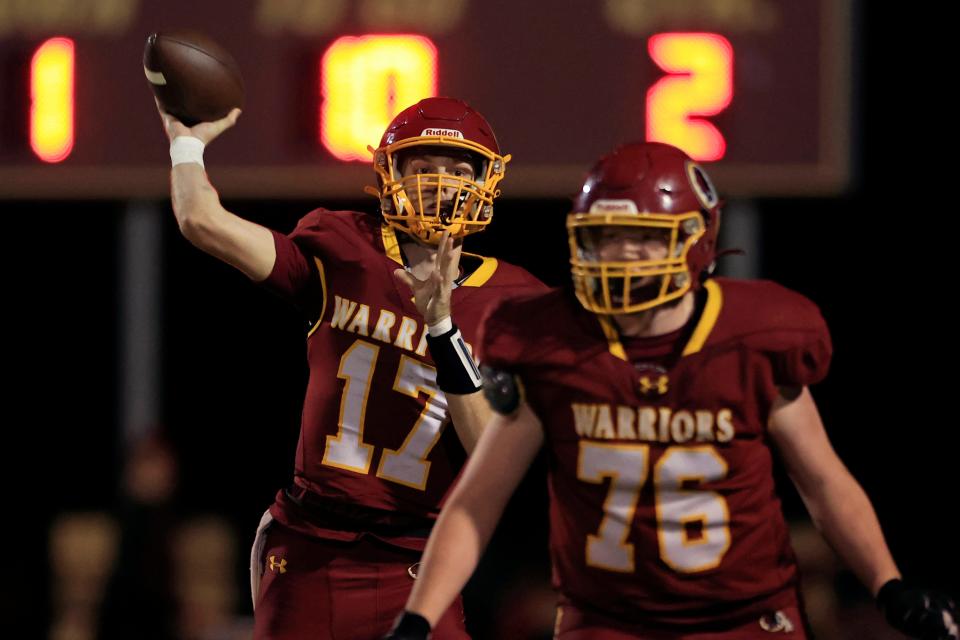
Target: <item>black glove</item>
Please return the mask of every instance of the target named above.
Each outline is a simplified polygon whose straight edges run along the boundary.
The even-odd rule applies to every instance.
[[[423,616],[407,611],[403,611],[398,617],[393,628],[383,640],[428,640],[431,633],[431,628],[429,623]]]
[[[900,579],[892,579],[883,585],[877,595],[877,602],[890,625],[913,638],[924,640],[960,640],[960,631],[958,631],[958,617],[955,603],[944,594],[929,590],[907,587]]]

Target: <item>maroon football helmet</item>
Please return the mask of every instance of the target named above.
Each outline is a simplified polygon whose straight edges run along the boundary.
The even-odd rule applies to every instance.
[[[436,244],[444,230],[449,230],[453,237],[461,237],[483,230],[492,219],[494,198],[500,194],[497,185],[503,177],[510,155],[502,156],[492,129],[484,118],[463,101],[442,97],[432,97],[423,100],[399,113],[386,129],[378,149],[374,150],[374,168],[379,178],[380,189],[370,191],[380,198],[383,217],[389,225],[428,243]],[[473,165],[475,172],[473,179],[448,173],[419,173],[403,177],[401,172],[403,158],[410,153],[429,154],[462,157]]]
[[[580,192],[574,199],[573,210],[567,220],[573,278],[577,297],[588,310],[604,314],[632,313],[649,309],[681,297],[688,291],[698,289],[714,264],[721,203],[706,172],[681,150],[663,143],[647,142],[623,145],[601,159],[590,172]],[[667,246],[664,257],[612,261],[599,259],[598,248],[602,238],[620,233],[661,241]]]

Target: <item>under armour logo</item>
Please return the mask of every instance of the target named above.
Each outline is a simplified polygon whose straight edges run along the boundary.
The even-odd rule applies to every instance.
[[[268,560],[269,560],[268,565],[270,570],[282,574],[286,572],[287,559],[281,558],[278,561],[276,556],[271,555]]]
[[[764,615],[760,617],[759,622],[760,627],[767,632],[776,633],[780,632],[787,633],[794,631],[794,625],[790,620],[783,612],[778,610]]]
[[[645,395],[648,395],[655,392],[659,395],[664,395],[668,392],[669,386],[669,377],[666,375],[661,375],[654,380],[647,376],[641,376],[638,383],[641,393]]]

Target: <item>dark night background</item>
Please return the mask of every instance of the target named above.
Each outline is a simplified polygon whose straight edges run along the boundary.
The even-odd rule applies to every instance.
[[[958,483],[957,324],[952,308],[957,270],[956,180],[943,95],[933,89],[944,69],[928,67],[936,42],[896,16],[879,15],[877,3],[859,3],[854,49],[852,186],[840,197],[754,200],[761,215],[761,246],[745,248],[760,257],[761,274],[805,294],[819,305],[831,329],[836,353],[829,378],[812,389],[836,449],[872,499],[895,557],[907,578],[959,593],[960,547],[955,521]],[[50,606],[46,535],[51,522],[63,512],[115,508],[123,458],[119,430],[119,233],[126,202],[49,202],[3,202],[6,270],[5,395],[4,445],[6,569],[0,615],[5,637],[44,637]],[[306,375],[303,322],[296,310],[247,282],[241,274],[194,249],[179,236],[168,201],[163,203],[163,423],[180,461],[178,508],[183,514],[216,512],[226,517],[239,536],[236,566],[240,610],[247,611],[245,555],[261,512],[290,477]],[[511,574],[547,576],[542,468],[536,466],[515,500],[467,597],[474,630],[491,634],[492,608]],[[566,200],[503,200],[490,231],[467,246],[524,266],[550,284],[566,284]],[[267,226],[288,232],[316,204],[372,211],[373,199],[344,202],[225,201],[226,208]],[[789,515],[805,517],[798,497],[785,486],[785,506]],[[158,125],[157,156],[167,151]]]

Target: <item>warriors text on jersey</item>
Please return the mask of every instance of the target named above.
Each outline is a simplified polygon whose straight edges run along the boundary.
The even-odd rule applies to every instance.
[[[666,625],[731,619],[783,606],[795,597],[796,566],[773,477],[768,418],[779,388],[815,384],[826,375],[831,353],[829,334],[817,307],[800,295],[771,282],[719,279],[707,281],[690,324],[673,335],[621,341],[607,319],[585,311],[569,292],[555,290],[517,297],[489,310],[477,347],[484,364],[514,373],[522,383],[526,400],[543,424],[550,473],[551,549],[555,581],[563,597],[584,608],[601,611],[618,619]]]

